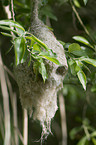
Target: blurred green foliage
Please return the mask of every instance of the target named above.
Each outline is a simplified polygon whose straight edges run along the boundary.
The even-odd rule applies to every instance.
[[[81,18],[84,24],[88,30],[91,38],[87,35],[81,25],[73,11],[69,0],[42,0],[42,4],[39,11],[41,19],[46,23],[48,17],[51,26],[53,29],[56,36],[58,40],[62,40],[66,55],[68,62],[69,67],[68,72],[64,80],[64,88],[62,89],[65,100],[66,112],[67,119],[68,139],[68,145],[96,145],[96,110],[95,112],[96,104],[96,68],[93,66],[96,66],[96,27],[96,0],[73,0],[72,2]],[[30,24],[30,1],[26,0],[14,0],[14,6],[16,21],[22,25],[26,30],[29,30]],[[9,41],[9,38],[5,37],[0,34],[0,44],[3,60],[5,65],[12,70],[11,62],[14,60],[14,51],[10,51],[6,56],[5,53],[11,45]],[[48,145],[50,144],[55,145],[59,145],[61,141],[61,135],[59,135],[55,132],[58,132],[58,127],[61,131],[60,124],[60,114],[58,110],[52,124],[52,131],[54,136],[50,135],[47,140],[44,144]],[[40,138],[40,133],[41,129],[38,123],[33,122],[29,120],[29,126],[31,126],[29,129],[29,145],[34,144],[40,144],[33,141]],[[10,2],[6,0],[1,3],[0,1],[1,7],[0,11],[1,19],[7,19],[3,6],[7,6]],[[19,98],[18,100],[18,111],[19,127],[22,132],[22,109],[20,105]],[[10,79],[14,85],[13,89],[18,93],[18,89],[17,86],[11,78]],[[0,144],[2,144],[2,138],[0,133]],[[58,125],[54,128],[54,125]],[[0,100],[2,102],[1,97]],[[83,90],[86,89],[86,91]],[[11,9],[11,4],[10,7]],[[87,82],[87,87],[86,85]]]

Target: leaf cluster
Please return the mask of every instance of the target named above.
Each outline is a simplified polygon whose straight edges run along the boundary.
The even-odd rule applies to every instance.
[[[90,127],[90,120],[89,122],[88,118],[86,118],[82,121],[82,125],[78,127],[73,128],[70,132],[70,138],[72,139],[76,138],[76,135],[81,133],[82,132],[83,133],[83,137],[81,138],[77,144],[78,145],[89,145],[91,143],[94,145],[96,145],[96,134],[95,127],[94,129],[91,125]]]
[[[92,58],[89,58],[92,56],[90,55],[91,53],[94,54],[93,51],[94,49],[95,51],[95,46],[91,45],[87,39],[81,36],[74,36],[73,39],[84,45],[82,46],[81,46],[77,43],[68,44],[62,43],[66,50],[66,55],[68,59],[68,63],[70,70],[71,74],[75,76],[77,75],[78,78],[84,89],[85,90],[86,90],[87,78],[85,72],[82,70],[85,69],[91,73],[91,72],[88,66],[87,65],[87,64],[91,64],[92,66],[96,67],[96,60]],[[93,50],[90,50],[91,49]]]
[[[2,34],[13,38],[13,42],[15,55],[15,64],[16,66],[27,61],[28,57],[30,57],[28,64],[29,66],[32,60],[35,60],[33,65],[33,69],[35,74],[38,75],[39,72],[42,76],[44,83],[48,76],[46,68],[44,61],[44,59],[48,60],[58,65],[60,65],[59,61],[56,58],[56,54],[50,49],[40,40],[32,34],[27,31],[18,23],[11,20],[1,20],[0,23],[0,28],[4,29],[5,30],[9,31],[9,33],[1,32]]]

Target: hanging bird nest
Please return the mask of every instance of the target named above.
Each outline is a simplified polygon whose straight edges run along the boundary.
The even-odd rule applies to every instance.
[[[65,57],[64,50],[63,46],[58,42],[54,35],[46,26],[42,21],[38,19],[38,0],[33,0],[32,3],[32,14],[31,29],[31,33],[44,42],[47,46],[50,49],[55,53],[56,53],[58,59],[61,65],[59,66],[54,63],[49,61],[45,59],[44,62],[45,63],[48,75],[48,79],[44,83],[42,78],[40,74],[39,74],[37,80],[36,78],[36,74],[34,74],[33,67],[33,61],[35,60],[32,60],[30,66],[28,66],[28,62],[26,60],[26,62],[14,67],[14,73],[19,87],[21,103],[23,107],[29,110],[32,115],[32,118],[35,120],[39,120],[41,125],[42,125],[42,137],[44,134],[47,138],[48,135],[51,131],[50,127],[51,123],[51,120],[54,116],[58,108],[57,103],[57,93],[63,86],[63,82],[65,74],[67,70],[67,62]]]

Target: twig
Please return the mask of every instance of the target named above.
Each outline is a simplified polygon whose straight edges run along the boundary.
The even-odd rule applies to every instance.
[[[67,129],[66,120],[66,116],[65,107],[64,98],[61,92],[60,91],[59,98],[59,104],[60,108],[61,120],[62,136],[62,145],[67,145]]]
[[[4,8],[8,18],[9,19],[13,18],[11,17],[11,13],[10,10],[9,5],[5,7]],[[11,31],[10,33],[14,36],[14,33]],[[14,29],[12,26],[11,29]]]
[[[27,110],[25,108],[23,112],[24,112],[24,121],[23,134],[24,145],[27,145],[28,143],[28,119]]]
[[[84,24],[82,20],[79,15],[79,14],[76,9],[71,0],[70,1],[71,5],[74,12],[79,22],[83,28],[85,32],[95,44],[95,41],[92,37],[87,29]]]
[[[13,0],[11,0],[11,8],[12,14],[12,18],[15,22],[15,18],[14,7]]]
[[[1,87],[3,99],[4,113],[4,120],[5,132],[4,145],[10,145],[11,144],[10,140],[11,138],[11,130],[10,121],[10,117],[9,102],[9,97],[7,87],[5,75],[4,69],[3,68],[1,64],[0,66],[0,77]],[[0,52],[0,60],[2,64],[3,62],[2,61],[1,54]]]
[[[22,143],[23,145],[24,143],[23,136],[22,135],[19,130],[19,129],[14,127],[14,128],[20,139]]]
[[[3,64],[2,64],[0,60],[0,65],[2,65],[2,66],[5,70],[6,71],[7,71],[10,76],[15,80],[15,78],[13,74],[8,68],[9,67],[7,67]]]

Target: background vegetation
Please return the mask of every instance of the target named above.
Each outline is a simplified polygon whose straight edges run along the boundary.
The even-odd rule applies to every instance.
[[[96,104],[96,67],[96,31],[96,0],[72,0],[74,1],[68,0],[43,0],[40,9],[39,14],[40,12],[40,17],[44,22],[46,24],[52,28],[55,35],[58,40],[61,40],[65,49],[66,55],[68,62],[69,67],[68,72],[64,81],[64,87],[62,90],[65,101],[66,116],[67,128],[67,145],[96,145],[96,110],[95,112]],[[1,84],[0,91],[0,144],[7,145],[7,140],[5,136],[10,134],[10,129],[8,132],[8,126],[11,127],[11,145],[22,145],[24,141],[23,138],[24,134],[24,125],[23,127],[24,120],[23,116],[24,111],[22,109],[19,98],[19,92],[18,87],[15,81],[12,73],[13,67],[14,57],[14,53],[13,49],[7,53],[12,44],[11,42],[11,38],[4,36],[0,34],[0,50],[2,57],[0,55],[0,80]],[[15,17],[16,21],[22,25],[27,31],[30,26],[30,2],[26,0],[14,0],[14,5]],[[53,135],[50,134],[48,138],[43,144],[50,145],[48,144],[57,145],[63,145],[62,140],[62,121],[60,113],[60,106],[52,122],[52,131]],[[40,144],[40,142],[36,142],[40,139],[41,128],[38,122],[33,122],[33,119],[28,119],[28,145]],[[0,1],[0,19],[9,19],[5,10],[5,6],[9,5],[11,10],[11,2],[7,0],[3,0],[5,1]],[[83,72],[79,75],[78,71]],[[83,36],[81,37],[75,37],[73,36]],[[60,103],[58,99],[58,106]],[[7,112],[3,112],[6,110],[7,108]]]

